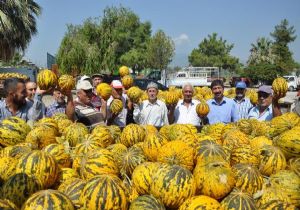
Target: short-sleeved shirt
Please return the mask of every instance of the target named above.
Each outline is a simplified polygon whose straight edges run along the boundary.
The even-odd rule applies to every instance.
[[[45,112],[46,117],[50,117],[54,115],[56,113],[65,113],[66,107],[66,103],[60,104],[55,101],[55,102],[50,105],[50,106],[46,108],[46,114]]]
[[[259,111],[259,107],[258,106],[254,107],[251,109],[250,110],[248,115],[248,119],[256,119],[260,121],[268,121],[272,120],[273,116],[273,113],[272,104],[268,107],[267,107],[265,111],[260,115]]]
[[[17,112],[15,116],[21,118],[26,121],[35,121],[42,118],[43,116],[42,96],[38,94],[35,94],[33,103],[31,103],[27,101],[26,102]],[[4,99],[0,101],[0,122],[4,119],[13,116],[6,103],[5,99]]]
[[[77,122],[80,122],[86,125],[87,127],[92,128],[96,126],[97,125],[103,125],[105,124],[103,114],[96,108],[91,105],[90,106],[77,102],[75,102],[75,118]]]
[[[211,99],[207,101],[208,106],[209,104],[210,110],[210,111],[208,115],[209,123],[212,124],[219,123],[219,122],[223,123],[227,124],[225,123],[235,122],[239,120],[238,109],[237,105],[236,104],[233,99],[228,98],[224,96],[221,102],[219,103],[216,102],[215,99]]]
[[[196,112],[196,107],[200,102],[197,100],[192,100],[188,107],[184,105],[184,102],[182,98],[181,100],[179,100],[175,108],[174,113],[174,122],[178,124],[192,124],[196,126],[200,126],[200,119],[197,113]]]
[[[135,104],[134,106],[133,117],[134,121],[138,124],[145,125],[153,125],[159,127],[169,124],[168,119],[168,111],[166,106],[164,102],[158,100],[157,99],[155,103],[150,103],[149,100],[145,100],[139,105]]]
[[[238,109],[239,118],[242,119],[247,119],[248,117],[249,110],[253,107],[253,106],[248,98],[244,98],[240,101],[239,101],[235,99],[232,99],[236,102]]]
[[[122,95],[121,99],[123,104],[123,108],[122,110],[114,120],[113,124],[114,123],[116,125],[124,127],[126,126],[126,122],[127,112],[128,111],[126,107],[126,102],[127,96],[126,94],[122,94]],[[111,117],[111,113],[109,109],[110,105],[113,100],[113,98],[112,96],[108,99],[107,104],[107,115],[108,117],[106,118],[110,118]]]

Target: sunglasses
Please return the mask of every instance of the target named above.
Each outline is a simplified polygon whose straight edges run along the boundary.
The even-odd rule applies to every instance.
[[[260,97],[264,98],[264,99],[269,97],[270,95],[270,94],[263,92],[259,92],[258,94],[258,98],[262,98]]]

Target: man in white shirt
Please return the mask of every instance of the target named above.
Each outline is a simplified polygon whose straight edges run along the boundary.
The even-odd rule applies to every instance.
[[[184,98],[178,101],[176,107],[172,106],[170,106],[169,118],[169,122],[171,123],[182,124],[192,124],[196,126],[200,126],[201,119],[200,118],[196,112],[196,107],[200,102],[197,100],[192,99],[194,91],[194,89],[192,85],[188,83],[183,86],[182,92]]]
[[[165,103],[157,99],[158,89],[158,85],[152,82],[148,84],[147,88],[148,100],[143,101],[140,105],[134,104],[133,118],[136,123],[138,124],[145,125],[150,124],[148,125],[153,125],[159,127],[169,124],[168,119],[168,111],[166,106]]]

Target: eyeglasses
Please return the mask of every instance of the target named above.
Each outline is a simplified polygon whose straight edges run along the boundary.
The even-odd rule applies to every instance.
[[[27,90],[34,91],[32,90],[37,90],[37,88],[30,88]]]
[[[270,94],[263,92],[259,92],[258,94],[258,98],[262,98],[261,97],[265,99],[269,97],[270,95]]]

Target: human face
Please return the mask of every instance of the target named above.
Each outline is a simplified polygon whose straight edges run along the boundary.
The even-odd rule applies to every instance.
[[[241,99],[245,97],[245,95],[246,89],[240,88],[236,88],[235,93],[236,91],[236,98]]]
[[[54,90],[53,95],[53,96],[57,103],[61,104],[65,102],[65,96],[62,92],[58,90]]]
[[[220,85],[216,85],[212,87],[212,91],[214,95],[214,97],[217,101],[219,99],[220,101],[223,97],[224,88]]]
[[[191,101],[193,96],[193,91],[194,93],[192,86],[185,86],[183,90],[184,101],[186,102],[190,102]]]
[[[93,87],[97,87],[97,85],[99,85],[102,81],[103,83],[103,79],[100,77],[94,77],[92,81],[93,83]]]
[[[156,100],[157,98],[158,90],[155,88],[149,88],[147,91],[148,97],[150,101]]]
[[[93,94],[92,89],[88,90],[82,90],[82,89],[78,91],[77,95],[80,101],[81,102],[86,105],[88,105],[92,102],[91,101]]]
[[[28,82],[27,84],[26,82],[26,87],[27,97],[28,99],[33,100],[34,96],[36,92],[37,86],[35,82]]]
[[[26,102],[26,98],[27,94],[25,84],[23,83],[18,83],[17,86],[16,91],[12,93],[9,94],[12,94],[13,100],[14,103],[21,106],[25,104]]]
[[[268,107],[272,102],[272,95],[264,92],[258,92],[258,105],[262,107]]]

